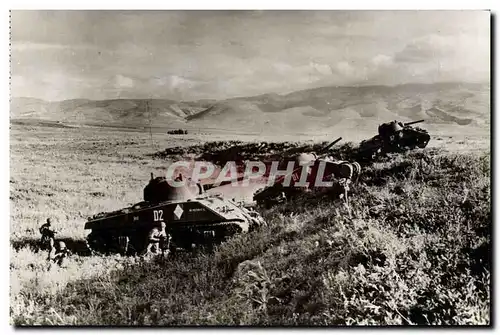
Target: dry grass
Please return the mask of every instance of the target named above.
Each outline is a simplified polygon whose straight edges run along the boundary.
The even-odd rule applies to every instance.
[[[82,228],[86,218],[96,212],[113,210],[141,200],[142,190],[151,172],[164,170],[169,162],[152,159],[149,155],[160,149],[151,148],[148,133],[13,127],[11,131],[11,324],[78,325],[212,324],[255,325],[432,324],[490,324],[489,298],[491,208],[489,151],[458,154],[432,149],[395,157],[369,166],[351,200],[351,218],[341,205],[332,203],[327,195],[304,198],[263,212],[270,225],[247,235],[238,236],[216,250],[214,254],[181,255],[167,263],[160,261],[138,263],[136,258],[72,256],[65,269],[54,267],[48,272],[45,253],[38,253],[31,247],[39,236],[36,228],[49,216],[54,219],[59,236],[77,243],[87,234]],[[171,137],[160,140],[158,135],[155,141],[159,148],[200,143],[196,136],[179,139]]]

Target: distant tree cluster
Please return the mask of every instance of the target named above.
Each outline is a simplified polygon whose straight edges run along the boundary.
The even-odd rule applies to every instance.
[[[180,129],[176,129],[178,130],[172,130],[167,132],[167,134],[188,134],[188,131],[186,130]]]

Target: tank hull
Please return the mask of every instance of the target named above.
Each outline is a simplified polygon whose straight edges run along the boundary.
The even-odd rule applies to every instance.
[[[357,181],[361,173],[361,166],[356,162],[341,161],[330,158],[320,158],[311,162],[310,167],[302,166],[293,171],[289,180],[289,184],[285,184],[285,178],[280,178],[272,185],[263,188],[254,193],[253,199],[258,205],[262,205],[268,208],[281,203],[298,195],[314,190],[329,190],[333,196],[334,192],[339,196],[345,193],[345,188],[343,184]],[[303,173],[305,176],[304,180],[305,184],[300,183]],[[308,169],[308,171],[303,171],[303,169]]]
[[[221,243],[234,234],[247,232],[257,225],[261,225],[263,221],[257,214],[239,206],[235,203],[219,196],[201,196],[188,201],[168,201],[157,203],[143,202],[121,210],[112,212],[99,214],[88,220],[85,225],[85,229],[92,230],[87,239],[87,244],[92,251],[101,252],[118,252],[126,254],[142,252],[148,243],[147,239],[149,232],[161,222],[165,223],[167,233],[172,237],[172,246],[188,249],[193,245]],[[122,245],[125,239],[127,246]]]

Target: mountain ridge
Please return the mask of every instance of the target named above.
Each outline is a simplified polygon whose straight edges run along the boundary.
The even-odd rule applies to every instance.
[[[376,124],[393,119],[400,119],[407,122],[425,118],[427,124],[444,125],[490,127],[490,85],[481,83],[466,83],[450,82],[429,84],[405,84],[394,86],[375,85],[359,86],[328,86],[296,91],[285,94],[271,93],[245,97],[238,97],[220,100],[208,99],[189,101],[178,101],[170,99],[110,99],[106,100],[74,99],[52,102],[36,98],[20,97],[11,99],[11,119],[26,119],[50,120],[65,124],[105,124],[135,127],[143,127],[150,124],[166,127],[201,128],[205,127],[264,132],[287,132],[302,131],[311,132],[333,128],[355,129],[359,127],[372,127]],[[145,108],[148,101],[150,108]]]

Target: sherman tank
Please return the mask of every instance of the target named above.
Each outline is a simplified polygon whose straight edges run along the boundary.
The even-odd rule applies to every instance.
[[[393,121],[379,125],[378,134],[370,139],[361,142],[358,151],[358,155],[360,159],[372,159],[379,155],[383,155],[389,153],[395,153],[402,152],[419,148],[425,148],[430,140],[430,136],[426,130],[418,127],[411,127],[415,124],[424,122],[424,119],[412,122],[404,123],[397,121]]]
[[[262,205],[268,208],[272,206],[283,202],[295,196],[304,192],[308,192],[317,187],[318,175],[321,175],[321,182],[334,181],[333,186],[328,188],[331,193],[342,197],[348,189],[348,184],[357,181],[361,173],[361,167],[359,163],[333,159],[329,154],[329,149],[343,138],[339,138],[322,149],[318,154],[314,153],[302,153],[295,157],[295,164],[298,165],[290,175],[282,176],[276,179],[274,183],[255,192],[253,199],[258,205]],[[307,184],[307,186],[299,184],[304,168],[308,168],[306,178],[303,179]],[[289,185],[285,185],[288,176],[290,181]]]
[[[153,228],[164,222],[166,226],[166,231],[171,237],[171,248],[175,249],[179,248],[191,250],[193,246],[219,244],[235,234],[248,232],[257,226],[264,224],[264,220],[259,214],[217,194],[206,195],[203,185],[186,180],[183,186],[175,187],[164,177],[155,177],[152,173],[150,182],[144,189],[144,201],[137,203],[132,206],[111,212],[96,214],[85,223],[85,229],[92,230],[87,238],[87,245],[91,251],[101,253],[117,252],[123,254],[131,254],[140,253],[147,247],[147,236]]]

